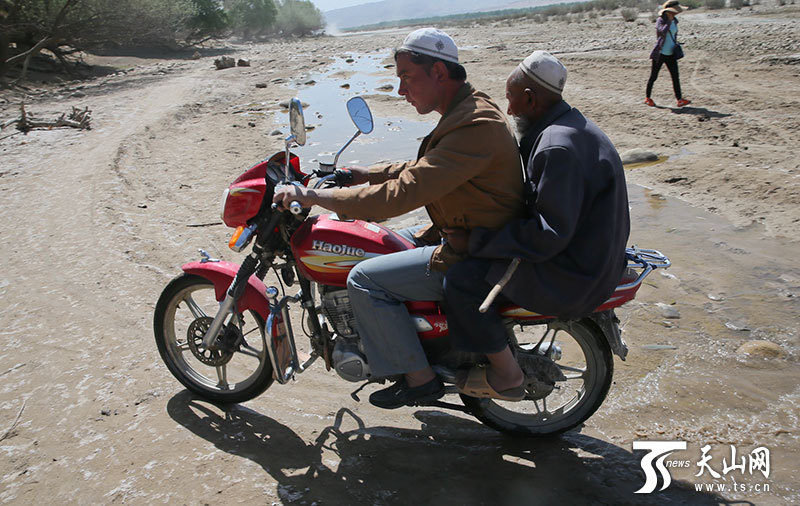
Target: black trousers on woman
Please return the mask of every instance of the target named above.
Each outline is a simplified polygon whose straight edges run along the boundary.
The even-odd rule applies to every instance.
[[[646,93],[646,97],[651,97],[652,89],[657,78],[662,64],[666,64],[667,67],[671,75],[673,87],[676,99],[680,100],[682,96],[679,78],[678,63],[674,55],[667,55],[661,54],[660,57],[652,60],[651,73],[647,84]]]

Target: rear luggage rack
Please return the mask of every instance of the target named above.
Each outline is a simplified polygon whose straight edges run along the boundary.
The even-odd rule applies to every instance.
[[[637,267],[643,270],[634,281],[617,287],[617,291],[629,289],[640,284],[644,278],[657,268],[667,268],[671,266],[670,260],[659,251],[651,249],[641,249],[635,246],[626,249],[626,257],[628,261],[628,267]]]

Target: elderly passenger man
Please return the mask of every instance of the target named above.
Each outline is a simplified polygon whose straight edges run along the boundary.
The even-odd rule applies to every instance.
[[[438,29],[426,28],[410,33],[394,54],[400,94],[421,114],[436,112],[442,116],[435,129],[423,140],[416,160],[372,169],[354,169],[354,183],[368,182],[369,186],[329,190],[315,190],[293,186],[276,193],[274,201],[287,205],[295,199],[305,207],[318,205],[336,212],[342,217],[376,220],[390,218],[426,206],[433,225],[411,237],[417,248],[365,260],[352,269],[348,279],[348,291],[360,336],[364,346],[372,376],[378,378],[402,375],[401,379],[389,387],[370,395],[371,404],[387,409],[436,400],[444,394],[443,384],[428,363],[413,323],[404,304],[408,300],[432,301],[442,299],[444,272],[454,263],[466,257],[464,236],[475,227],[494,232],[522,213],[522,168],[513,134],[501,110],[489,98],[466,82],[466,70],[459,64],[456,44],[448,35]],[[461,245],[448,239],[462,237]]]
[[[545,51],[535,51],[512,71],[506,82],[507,112],[514,118],[520,139],[520,151],[525,162],[527,217],[517,219],[500,229],[474,227],[470,234],[468,248],[471,258],[452,267],[445,278],[445,304],[451,337],[459,348],[486,354],[491,365],[487,368],[474,368],[459,378],[458,385],[462,392],[472,396],[516,400],[524,399],[523,374],[509,347],[505,328],[495,305],[485,313],[479,313],[478,308],[494,284],[502,278],[513,259],[521,259],[520,264],[502,291],[500,303],[510,301],[534,312],[566,318],[588,315],[611,295],[621,277],[626,263],[625,250],[630,228],[627,192],[622,163],[612,143],[600,129],[561,98],[568,71],[558,59]]]

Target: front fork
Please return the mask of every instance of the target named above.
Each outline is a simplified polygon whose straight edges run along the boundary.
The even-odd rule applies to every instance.
[[[243,294],[250,276],[255,272],[258,262],[258,253],[254,250],[244,261],[241,265],[228,290],[224,299],[220,304],[220,308],[203,337],[203,348],[214,350],[216,340],[223,326],[230,315],[234,313],[236,302]]]
[[[269,301],[269,311],[265,331],[269,338],[268,356],[275,372],[275,380],[284,385],[298,373],[304,372],[319,355],[316,347],[308,357],[301,363],[292,329],[289,311],[289,303],[302,302],[303,307],[312,315],[310,319],[314,338],[323,336],[323,330],[316,315],[310,282],[299,275],[301,291],[292,296],[285,296],[278,302],[278,289],[272,286],[266,289],[265,294]],[[246,289],[249,279],[257,270],[261,248],[255,247],[253,252],[244,260],[230,284],[215,316],[203,337],[203,346],[207,349],[215,350],[217,340],[224,325],[228,322],[232,323],[232,318],[237,312],[237,303]]]

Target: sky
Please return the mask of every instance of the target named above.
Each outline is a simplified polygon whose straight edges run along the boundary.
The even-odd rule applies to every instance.
[[[369,3],[380,0],[311,0],[322,12],[335,9],[345,7],[367,3]]]

